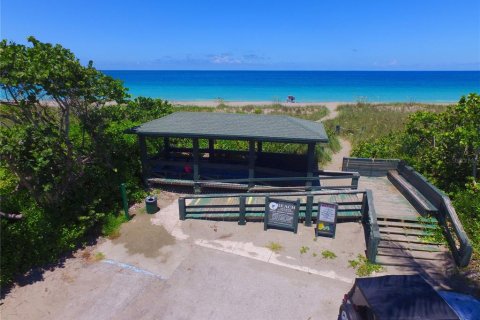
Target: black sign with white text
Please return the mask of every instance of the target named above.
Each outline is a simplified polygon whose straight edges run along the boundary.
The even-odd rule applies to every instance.
[[[296,233],[298,228],[298,220],[299,204],[299,200],[295,201],[282,200],[278,199],[274,199],[267,197],[265,199],[265,210],[264,229],[273,228],[285,229],[290,230]]]

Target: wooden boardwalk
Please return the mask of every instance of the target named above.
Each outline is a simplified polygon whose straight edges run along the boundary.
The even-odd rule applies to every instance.
[[[380,234],[380,240],[377,255],[376,262],[388,267],[390,271],[397,272],[409,271],[422,272],[429,278],[438,280],[445,276],[445,272],[454,268],[455,264],[448,248],[443,244],[439,243],[432,237],[432,233],[438,226],[437,219],[423,217],[388,179],[387,177],[368,177],[362,176],[359,181],[359,189],[372,189],[373,200],[377,216]]]
[[[368,177],[362,176],[359,181],[359,190],[368,189],[372,190],[374,206],[378,217],[383,218],[407,218],[416,219],[421,216],[418,212],[400,192],[388,179],[387,177]]]

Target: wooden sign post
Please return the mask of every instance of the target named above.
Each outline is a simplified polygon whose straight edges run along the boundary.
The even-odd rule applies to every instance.
[[[328,237],[335,238],[336,226],[337,217],[338,209],[338,205],[336,204],[323,202],[319,202],[318,206],[318,210],[317,221],[315,231],[315,236],[323,236]]]
[[[274,199],[267,197],[265,199],[265,209],[264,230],[267,230],[269,228],[274,228],[292,231],[297,234],[300,200],[295,201],[291,201],[278,199]]]

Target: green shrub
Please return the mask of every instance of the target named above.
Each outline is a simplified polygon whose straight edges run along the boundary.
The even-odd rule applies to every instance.
[[[473,246],[475,256],[476,260],[480,258],[480,187],[479,183],[471,182],[466,185],[465,190],[458,191],[453,194],[453,204],[460,219],[463,223],[463,226],[471,241]]]
[[[116,215],[112,213],[113,214],[107,214],[103,220],[102,231],[103,235],[111,238],[115,238],[119,236],[119,230],[121,226],[121,224],[129,220],[123,215],[125,214],[118,214]]]

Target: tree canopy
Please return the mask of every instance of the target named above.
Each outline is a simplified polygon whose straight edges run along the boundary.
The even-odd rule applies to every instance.
[[[85,146],[99,135],[98,128],[91,125],[96,122],[98,109],[110,103],[123,103],[128,96],[121,82],[103,74],[94,68],[91,61],[84,67],[71,51],[60,46],[41,42],[30,36],[31,47],[3,40],[0,44],[0,86],[3,100],[0,115],[2,127],[0,135],[0,150],[3,160],[18,178],[21,185],[29,190],[38,202],[54,204],[83,176],[86,163],[91,162],[93,149]],[[81,132],[72,132],[72,120],[78,127]]]

